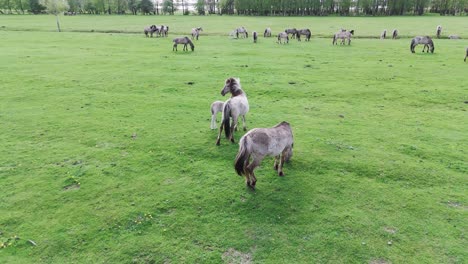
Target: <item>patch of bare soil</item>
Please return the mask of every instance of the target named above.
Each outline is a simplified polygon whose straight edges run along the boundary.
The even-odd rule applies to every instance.
[[[232,248],[231,248],[227,250],[229,251],[224,252],[222,256],[222,260],[226,263],[231,264],[251,264],[252,262],[252,257],[251,253],[243,253]]]

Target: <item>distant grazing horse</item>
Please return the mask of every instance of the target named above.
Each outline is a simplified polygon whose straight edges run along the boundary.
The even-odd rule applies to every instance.
[[[177,51],[177,45],[180,44],[184,44],[183,51],[188,51],[187,45],[188,43],[191,47],[191,50],[194,51],[194,45],[192,41],[186,36],[185,37],[177,38],[173,39],[173,50]]]
[[[156,32],[158,32],[158,27],[157,29],[156,25],[152,25],[149,27],[144,28],[144,32],[146,37],[148,37],[148,35],[149,33],[151,37],[153,37],[153,33]]]
[[[429,36],[417,36],[412,39],[410,47],[410,51],[413,53],[415,53],[415,52],[414,48],[419,44],[424,44],[424,47],[422,52],[424,52],[427,46],[427,52],[431,51],[432,54],[434,51],[434,44],[432,40]]]
[[[277,43],[280,44],[289,43],[289,37],[287,33],[285,32],[280,32],[278,35],[278,39]]]
[[[345,44],[345,42],[346,38],[348,40],[348,44],[349,46],[351,41],[351,37],[354,33],[354,30],[348,31],[347,31],[343,29],[341,31],[336,33],[333,37],[333,41],[332,43],[333,45],[337,44],[337,40],[340,39],[341,39],[341,43],[339,44],[343,45]]]
[[[467,56],[468,58],[468,47],[466,50],[466,54],[464,60],[465,63],[466,61]]]
[[[306,41],[310,41],[311,35],[311,31],[308,29],[299,29],[301,30],[296,30],[296,36],[298,41],[302,41],[301,40],[300,36],[303,35],[305,35],[306,39]]]
[[[380,39],[385,39],[386,38],[387,30],[385,29],[380,36]]]
[[[240,27],[236,29],[236,36],[238,39],[240,34],[243,38],[248,38],[248,34],[247,30],[243,27]]]
[[[255,128],[246,133],[239,141],[239,150],[235,159],[234,164],[235,169],[238,175],[245,175],[246,179],[246,185],[254,190],[257,181],[254,172],[255,168],[260,165],[265,156],[275,156],[274,168],[277,172],[279,176],[284,176],[283,169],[284,162],[289,160],[292,155],[293,141],[293,134],[289,123],[283,121],[272,128]],[[253,160],[250,164],[250,156]]]
[[[269,27],[265,29],[264,33],[264,37],[271,37],[272,33],[271,32],[271,27],[270,29]]]
[[[291,38],[295,39],[294,38],[296,37],[297,33],[297,32],[296,28],[291,28],[293,29],[286,29],[285,32],[286,33],[289,35],[290,34],[292,34]]]
[[[438,25],[436,29],[436,34],[437,38],[440,38],[441,33],[442,29],[441,25]]]
[[[397,39],[398,35],[398,30],[396,29],[394,29],[392,33],[392,39]]]
[[[167,37],[168,35],[169,27],[164,25],[161,25],[160,30],[160,35],[163,37]]]
[[[222,116],[222,123],[221,123],[216,143],[216,145],[220,145],[220,140],[221,134],[224,128],[226,137],[232,142],[234,142],[233,134],[235,129],[237,131],[238,119],[240,115],[242,118],[244,131],[246,131],[246,125],[245,116],[249,110],[249,104],[245,92],[241,89],[240,80],[232,77],[227,79],[221,93],[222,97],[228,93],[231,93],[231,98],[230,98],[224,102]],[[232,117],[232,124],[230,121]]]
[[[198,27],[196,28],[192,28],[191,34],[192,36],[192,41],[195,37],[196,40],[198,40],[200,32],[203,31],[202,27]]]
[[[253,34],[253,39],[254,43],[257,43],[257,37],[258,39],[257,32],[255,31],[253,31],[252,36]]]
[[[216,129],[216,117],[217,113],[222,112],[223,108],[224,101],[216,101],[211,104],[211,112],[212,116],[211,119],[211,123],[210,128],[212,129]]]
[[[459,39],[461,38],[457,35],[449,35],[448,38],[451,39]]]

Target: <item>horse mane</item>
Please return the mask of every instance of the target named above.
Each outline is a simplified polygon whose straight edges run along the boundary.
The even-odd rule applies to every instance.
[[[242,88],[241,90],[240,79],[237,79],[232,77],[228,79],[227,82],[229,86],[230,92],[233,98],[234,97],[240,95],[244,92],[243,91]]]

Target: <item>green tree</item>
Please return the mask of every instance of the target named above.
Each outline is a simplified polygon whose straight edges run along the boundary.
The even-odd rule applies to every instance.
[[[154,12],[154,7],[153,3],[149,0],[141,0],[140,5],[140,7],[142,14],[146,15],[147,14],[152,14],[150,13]]]
[[[205,15],[205,0],[197,0],[197,1],[194,6],[195,8],[195,9],[199,15]]]
[[[68,10],[69,6],[67,0],[43,0],[43,4],[47,9],[47,10],[50,14],[54,14],[56,18],[56,20],[58,32],[61,32],[60,26],[59,15],[61,13],[67,10]]]

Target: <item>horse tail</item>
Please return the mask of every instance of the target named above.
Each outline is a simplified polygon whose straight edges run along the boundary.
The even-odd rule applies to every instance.
[[[242,137],[239,143],[239,150],[237,154],[234,162],[234,166],[237,173],[237,174],[241,176],[245,174],[245,168],[250,157],[250,153],[248,150],[247,141],[245,136],[243,137]]]
[[[336,41],[336,34],[334,34],[333,37],[332,45],[334,45]]]
[[[223,117],[222,124],[224,127],[226,137],[229,138],[231,132],[230,131],[230,123],[231,109],[230,102],[227,102],[224,106],[223,113]]]
[[[415,43],[415,39],[412,39],[410,46],[410,51],[413,52],[413,47]]]

